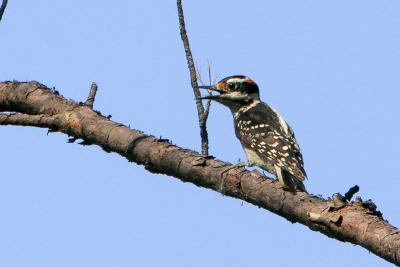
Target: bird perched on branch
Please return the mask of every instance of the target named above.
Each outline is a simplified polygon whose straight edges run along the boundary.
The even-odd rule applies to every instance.
[[[223,79],[214,86],[199,86],[199,88],[212,90],[220,94],[210,96],[202,97],[202,99],[210,99],[218,102],[228,107],[231,111],[233,115],[235,132],[242,145],[247,157],[247,162],[234,165],[227,169],[242,166],[257,166],[275,175],[284,188],[293,192],[300,191],[306,191],[303,182],[307,176],[303,166],[303,160],[301,152],[291,128],[285,121],[277,111],[265,103],[260,101],[259,93],[259,89],[256,83],[248,77],[240,75],[235,75]]]

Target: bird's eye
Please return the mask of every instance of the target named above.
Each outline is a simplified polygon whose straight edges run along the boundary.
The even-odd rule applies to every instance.
[[[235,88],[235,84],[232,82],[231,82],[227,84],[227,88],[230,90],[234,90]]]

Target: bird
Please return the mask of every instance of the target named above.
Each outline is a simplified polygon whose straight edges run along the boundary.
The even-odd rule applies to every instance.
[[[211,95],[200,98],[215,101],[229,108],[233,116],[235,133],[241,144],[245,152],[247,159],[247,163],[238,163],[228,168],[228,170],[235,167],[242,167],[246,166],[251,167],[257,166],[264,170],[275,175],[284,189],[293,192],[300,191],[307,192],[303,183],[307,177],[300,148],[296,140],[293,130],[278,112],[272,107],[260,100],[259,87],[253,80],[246,76],[242,75],[235,75],[224,78],[214,85],[206,86],[199,86],[200,89],[206,89],[220,93],[217,95]]]

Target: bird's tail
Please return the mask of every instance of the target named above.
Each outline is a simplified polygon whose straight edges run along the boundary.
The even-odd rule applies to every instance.
[[[284,187],[286,189],[294,193],[297,191],[302,191],[307,193],[307,192],[303,183],[303,182],[296,177],[294,175],[283,169],[281,169],[280,174],[276,175],[278,176],[278,179]]]

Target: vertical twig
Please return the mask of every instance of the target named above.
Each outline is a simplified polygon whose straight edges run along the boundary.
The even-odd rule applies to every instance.
[[[197,79],[195,67],[193,60],[185,27],[184,17],[183,12],[181,0],[177,0],[177,4],[179,21],[180,34],[183,42],[187,60],[188,66],[190,73],[191,83],[193,90],[195,96],[198,114],[200,130],[201,141],[202,155],[208,155],[208,134],[206,128],[206,120],[204,108],[202,102],[200,98],[201,96],[197,83]]]
[[[1,20],[3,15],[6,7],[7,5],[8,0],[3,0],[2,4],[0,8],[0,22]]]
[[[85,103],[85,105],[89,106],[92,110],[93,108],[93,106],[94,102],[98,87],[96,83],[93,82],[91,86],[89,94],[87,99]]]
[[[210,98],[207,102],[206,107],[204,114],[205,120],[209,119],[208,118],[211,102]],[[211,61],[207,60],[208,75],[209,81],[209,85],[212,85],[213,84],[211,80]],[[209,94],[210,95],[212,95],[212,91],[210,89]]]

